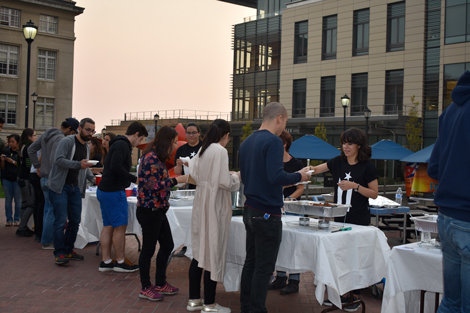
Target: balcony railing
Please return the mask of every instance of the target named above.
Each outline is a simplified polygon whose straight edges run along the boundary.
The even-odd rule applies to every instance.
[[[190,110],[178,109],[176,110],[164,110],[154,111],[132,112],[128,112],[124,114],[124,120],[119,120],[117,119],[111,120],[111,125],[120,125],[121,121],[132,121],[137,120],[141,121],[146,120],[154,120],[154,115],[158,114],[160,119],[173,119],[196,120],[200,121],[204,120],[209,121],[217,119],[224,119],[230,122],[231,118],[231,113],[229,112],[201,111],[203,110]]]

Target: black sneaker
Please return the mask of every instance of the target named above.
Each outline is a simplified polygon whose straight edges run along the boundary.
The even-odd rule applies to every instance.
[[[82,255],[80,255],[74,252],[73,252],[70,254],[64,256],[69,260],[80,261],[84,260],[84,256]]]
[[[282,289],[282,288],[286,287],[287,277],[288,276],[276,276],[275,280],[271,282],[268,286],[268,290]]]
[[[34,231],[33,233],[32,231],[28,229],[26,230],[17,230],[15,234],[18,236],[23,237],[30,237],[34,235]]]
[[[343,305],[349,302],[347,297],[340,296],[341,300],[342,305]],[[330,300],[325,300],[322,305],[325,306],[331,307],[333,306],[332,302],[328,301]]]
[[[299,280],[294,280],[289,279],[287,286],[280,290],[280,294],[283,295],[287,295],[300,292],[299,291]]]
[[[55,264],[59,265],[63,265],[69,263],[69,260],[64,256],[66,255],[59,255],[59,256],[55,258]]]
[[[346,312],[354,312],[358,310],[361,305],[360,303],[355,303],[348,306],[344,306],[344,304],[342,309]]]
[[[125,258],[124,262],[120,264],[117,260],[115,261],[113,270],[116,272],[134,272],[138,270],[139,270],[139,266],[134,264],[126,258]]]
[[[99,266],[99,271],[102,272],[112,271],[114,270],[114,266],[115,260],[113,260],[108,264],[107,264],[104,262],[102,260]]]

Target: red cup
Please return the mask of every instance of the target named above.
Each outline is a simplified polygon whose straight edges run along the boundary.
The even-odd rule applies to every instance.
[[[130,197],[132,194],[132,189],[125,189],[126,197]]]
[[[100,180],[101,182],[102,176],[102,175],[96,175],[96,184],[98,187]]]

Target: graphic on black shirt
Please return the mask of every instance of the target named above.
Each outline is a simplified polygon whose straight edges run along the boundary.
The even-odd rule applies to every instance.
[[[188,157],[193,158],[198,152],[202,145],[202,141],[198,141],[200,142],[195,146],[191,146],[187,143],[178,148],[178,149],[175,154],[175,160],[174,158],[175,165],[176,167],[176,161],[181,157]],[[195,189],[197,185],[187,184],[187,189]],[[182,171],[182,175],[185,175],[190,174],[185,172],[184,166],[183,165]]]

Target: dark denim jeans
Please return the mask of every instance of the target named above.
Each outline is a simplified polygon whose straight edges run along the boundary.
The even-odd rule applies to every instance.
[[[442,245],[443,261],[444,291],[444,296],[438,310],[439,313],[470,312],[470,223],[452,218],[439,212],[438,223],[438,230]]]
[[[56,193],[49,189],[49,194],[52,205],[55,218],[53,229],[54,233],[53,241],[54,243],[54,255],[56,256],[69,254],[73,252],[74,245],[77,235],[81,219],[82,201],[81,195],[79,187],[65,184],[61,194]],[[67,226],[64,234],[64,229],[67,224]],[[68,224],[67,221],[67,216],[68,218]]]
[[[50,192],[47,184],[48,178],[43,177],[42,176],[40,180],[41,188],[43,191],[44,197],[44,201],[45,201],[44,205],[43,226],[42,237],[41,241],[42,245],[47,245],[53,243],[54,225],[55,220],[53,207],[49,196]]]
[[[241,292],[240,296],[241,304],[241,311],[245,313],[263,313],[267,312],[265,305],[269,283],[271,276],[274,271],[280,245],[282,238],[282,226],[281,217],[270,216],[267,220],[263,217],[265,213],[250,208],[245,206],[243,216],[246,232],[246,257],[241,278]]]

